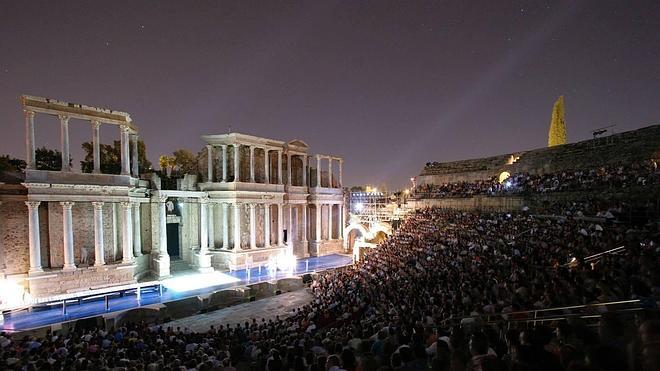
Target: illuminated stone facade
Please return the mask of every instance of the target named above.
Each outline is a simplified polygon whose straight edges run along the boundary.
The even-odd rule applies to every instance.
[[[236,269],[250,265],[266,264],[270,259],[282,254],[294,255],[299,258],[342,251],[343,219],[342,159],[336,156],[308,154],[308,145],[299,140],[285,142],[236,133],[203,136],[205,155],[199,158],[208,165],[198,174],[188,175],[178,181],[177,189],[163,189],[156,174],[138,174],[137,127],[127,113],[24,95],[21,100],[25,114],[27,165],[24,182],[0,185],[0,276],[21,283],[33,297],[50,296],[136,282],[144,277],[164,278],[179,270],[205,271]],[[58,116],[60,124],[63,168],[59,171],[37,170],[35,158],[35,120],[42,115]],[[90,123],[94,164],[92,173],[77,173],[69,167],[69,122],[72,118]],[[119,129],[121,141],[121,174],[102,174],[100,168],[100,125],[114,125]]]

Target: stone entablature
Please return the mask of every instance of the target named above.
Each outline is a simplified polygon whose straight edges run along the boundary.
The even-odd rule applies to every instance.
[[[26,148],[26,173],[28,181],[34,181],[43,175],[36,173],[35,147],[35,118],[37,114],[43,114],[57,116],[60,122],[61,138],[62,172],[68,173],[72,171],[70,164],[69,131],[69,122],[71,118],[78,119],[89,122],[92,129],[93,159],[93,169],[92,174],[100,174],[100,124],[106,124],[117,125],[120,130],[121,152],[121,175],[138,177],[138,141],[137,128],[127,113],[100,108],[65,102],[47,98],[24,95],[20,99],[25,116]]]

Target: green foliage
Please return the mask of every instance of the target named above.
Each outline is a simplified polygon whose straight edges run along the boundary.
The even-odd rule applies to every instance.
[[[61,171],[62,167],[62,156],[60,151],[55,149],[48,149],[45,147],[35,149],[36,169],[38,170]],[[72,156],[69,160],[71,167],[72,163]]]
[[[100,144],[100,167],[101,173],[108,174],[121,174],[121,141],[115,140],[112,145],[108,144]],[[144,142],[138,139],[138,170],[141,174],[152,170],[152,163],[147,159],[146,152],[146,146]],[[93,171],[93,143],[89,142],[83,142],[82,147],[85,152],[85,157],[83,161],[81,161],[81,168],[83,172],[89,173]]]
[[[173,152],[173,153],[177,170],[181,174],[197,174],[198,170],[197,160],[197,156],[190,151],[185,149],[179,149]]]
[[[26,167],[26,162],[23,160],[14,158],[7,155],[2,155],[0,158],[0,172],[23,172]]]
[[[564,117],[565,110],[564,109],[564,98],[562,94],[557,100],[554,104],[553,108],[548,137],[548,147],[559,145],[566,144],[567,140],[567,134],[565,122]]]
[[[172,156],[165,155],[161,155],[159,159],[159,164],[162,172],[170,176],[181,177],[186,174],[198,174],[198,156],[186,149],[179,149],[174,151]]]

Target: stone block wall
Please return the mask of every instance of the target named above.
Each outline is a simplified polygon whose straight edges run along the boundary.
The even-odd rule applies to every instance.
[[[72,208],[73,230],[74,258],[75,264],[79,266],[81,259],[81,249],[87,249],[88,264],[92,265],[95,261],[94,250],[94,212],[92,202],[76,202]],[[46,231],[46,238],[42,240],[42,248],[45,240],[49,246],[49,263],[43,267],[58,268],[63,267],[63,233],[62,206],[57,202],[41,203],[47,205],[47,224],[41,224],[39,228]],[[117,236],[113,236],[113,212],[112,203],[106,202],[103,207],[104,245],[104,258],[106,263],[121,261],[121,232],[122,228],[120,215],[121,207],[117,204],[117,219],[116,224]],[[114,247],[115,239],[118,247],[116,252]]]
[[[28,211],[27,207],[23,201],[4,201],[0,206],[0,236],[2,248],[4,249],[4,256],[6,268],[5,273],[10,274],[18,274],[27,272],[29,268],[29,251],[28,228]]]
[[[485,180],[498,175],[503,171],[507,171],[511,173],[524,172],[539,174],[580,169],[588,169],[599,166],[625,166],[632,163],[652,159],[660,160],[660,124],[640,129],[611,135],[610,136],[552,147],[541,148],[527,151],[482,158],[442,163],[436,163],[424,167],[417,180],[418,184],[438,184],[468,181]],[[512,157],[517,161],[510,164]]]
[[[92,289],[118,285],[134,283],[133,275],[135,269],[120,265],[109,265],[100,267],[90,267],[80,268],[74,271],[60,271],[48,272],[29,278],[29,286],[30,294],[34,297],[42,297],[83,291]]]

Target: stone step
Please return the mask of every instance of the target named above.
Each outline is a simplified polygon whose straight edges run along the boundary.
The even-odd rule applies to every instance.
[[[184,260],[172,260],[170,263],[170,271],[173,272],[177,272],[189,270],[193,270],[189,263]]]

